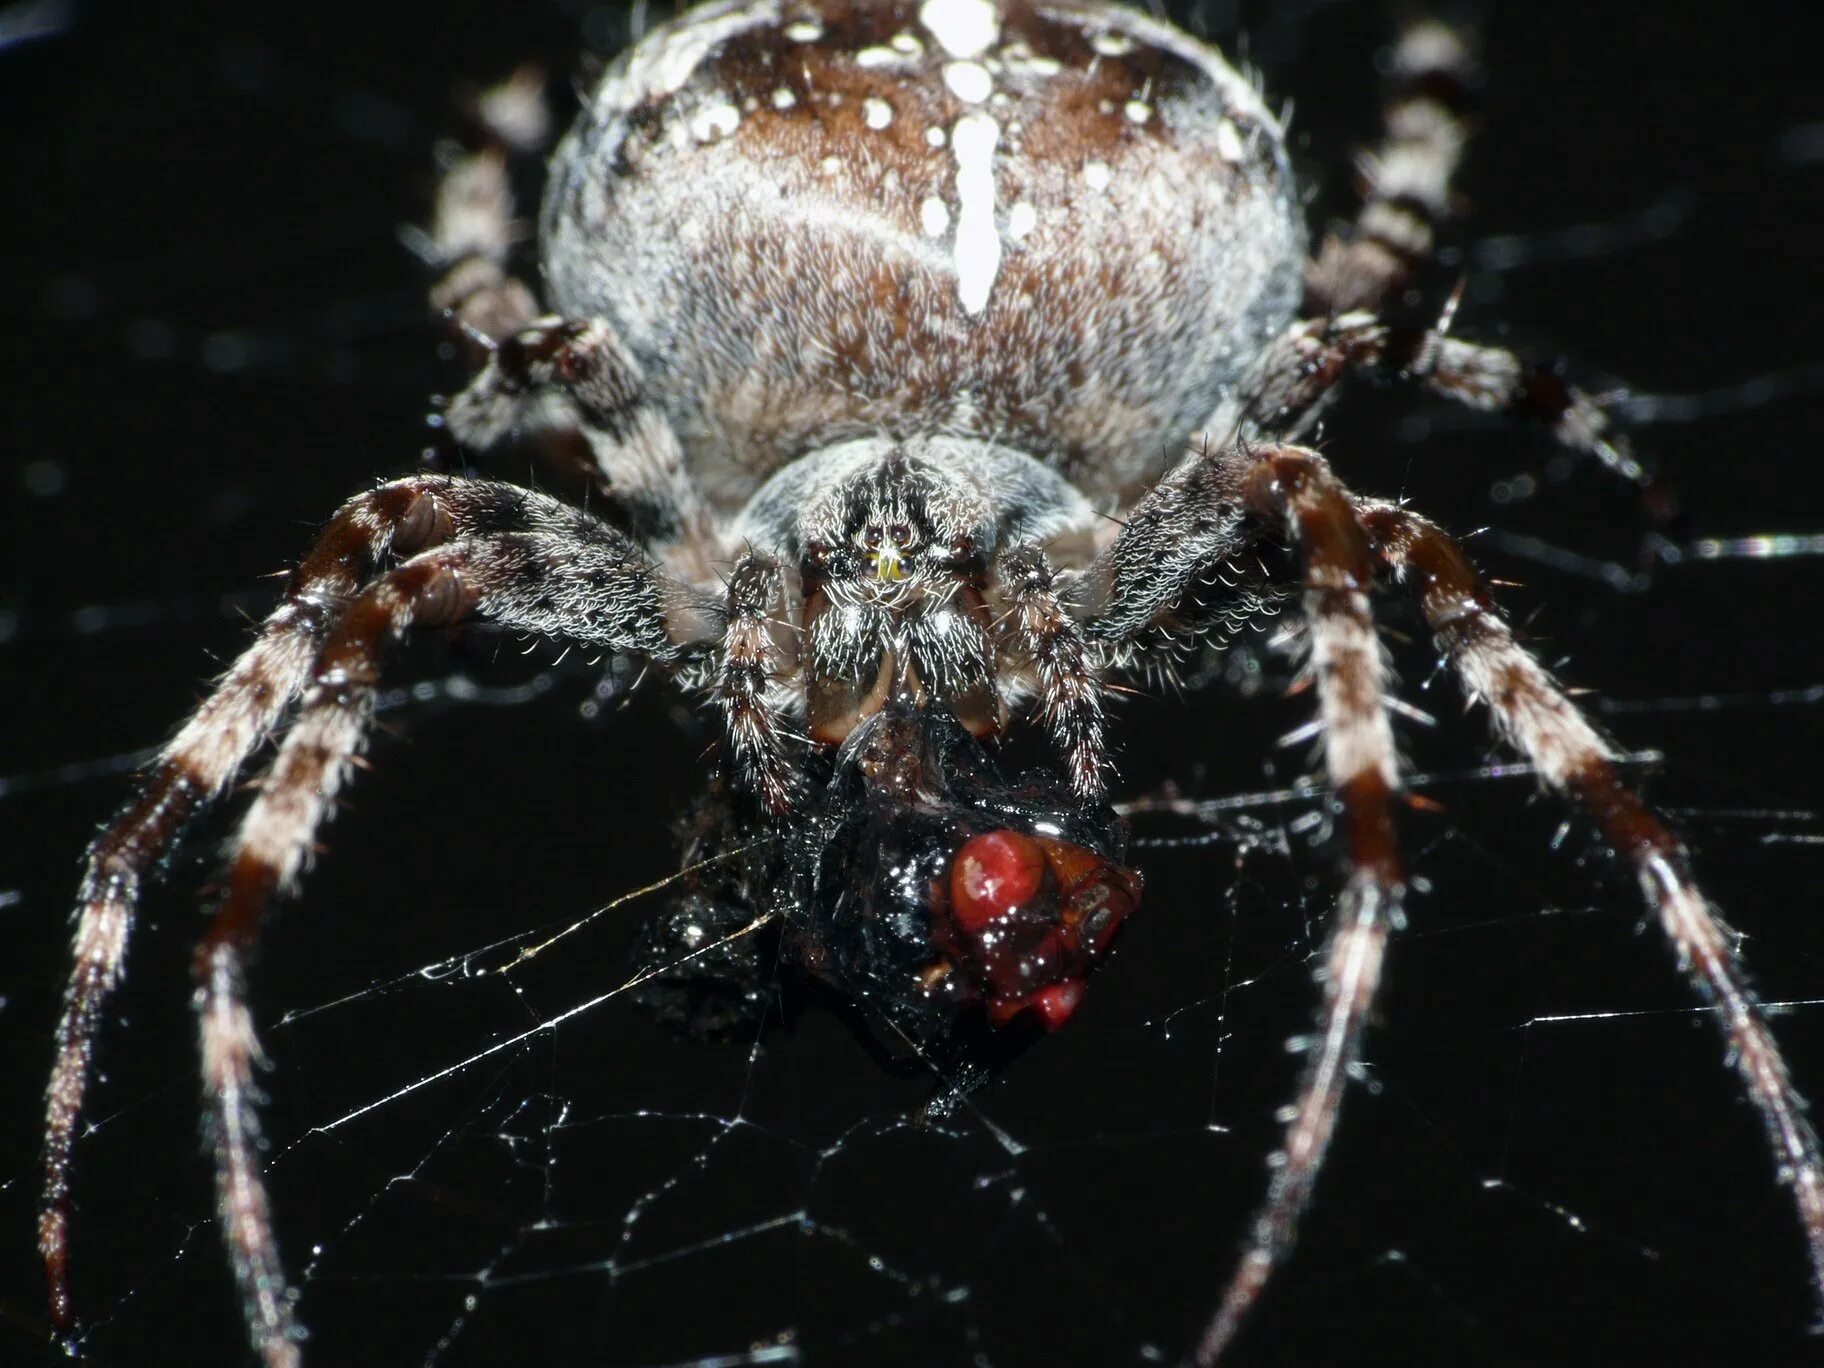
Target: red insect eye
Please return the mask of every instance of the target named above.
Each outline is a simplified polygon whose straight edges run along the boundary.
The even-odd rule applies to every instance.
[[[1043,850],[1035,840],[1019,832],[1002,829],[975,836],[964,844],[953,862],[951,877],[951,909],[956,923],[966,931],[980,931],[1030,900],[1041,888],[1047,867]]]

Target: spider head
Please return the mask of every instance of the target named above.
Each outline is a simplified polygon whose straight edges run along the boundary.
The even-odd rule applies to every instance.
[[[1013,448],[961,437],[929,435],[905,438],[874,437],[843,442],[804,456],[776,474],[751,500],[736,531],[740,541],[767,549],[796,574],[806,727],[815,742],[838,747],[893,698],[909,698],[947,713],[978,739],[1003,732],[1009,719],[1000,681],[990,584],[996,552],[1010,546],[1040,545],[1094,523],[1096,517],[1081,493],[1050,467]]]
[[[1004,780],[983,746],[950,711],[898,699],[861,721],[838,752],[831,780],[799,828],[792,919],[807,963],[821,977],[924,1039],[946,1034],[964,1011],[979,1009],[995,1028],[1026,1018],[1055,1030],[1075,1012],[1091,969],[1105,957],[1120,925],[1140,900],[1140,877],[1121,863],[1126,835],[1122,820],[1104,804],[1086,804],[1049,773]]]

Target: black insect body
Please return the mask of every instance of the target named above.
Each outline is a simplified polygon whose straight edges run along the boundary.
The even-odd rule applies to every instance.
[[[1018,1038],[999,1043],[982,1035],[1020,1020],[1046,1032],[1063,1026],[1081,1002],[1087,979],[1140,901],[1141,876],[1122,864],[1127,824],[1105,803],[1085,801],[1045,771],[1006,780],[988,750],[947,712],[896,700],[863,721],[840,747],[783,834],[714,788],[683,825],[687,855],[682,896],[644,928],[637,995],[663,1020],[688,1034],[720,1036],[751,1031],[773,1003],[764,965],[789,964],[932,1056],[974,1066],[1017,1049]]]
[[[608,70],[552,162],[539,233],[548,314],[505,266],[515,239],[504,152],[538,128],[523,84],[489,97],[498,143],[451,166],[425,246],[444,273],[435,295],[484,364],[443,416],[451,437],[475,453],[526,440],[582,474],[587,507],[489,479],[412,475],[351,499],[324,530],[250,647],[147,772],[138,796],[90,848],[49,1103],[41,1241],[59,1323],[71,1327],[69,1176],[94,1035],[121,968],[139,891],[194,811],[221,794],[277,724],[291,722],[238,831],[195,965],[204,1093],[222,1219],[254,1347],[272,1368],[300,1362],[303,1338],[261,1180],[255,1038],[244,973],[268,904],[293,888],[368,732],[386,646],[413,629],[475,621],[642,661],[718,711],[724,735],[720,776],[691,831],[693,881],[648,946],[680,1011],[751,1012],[759,967],[742,930],[768,923],[800,968],[913,1036],[1067,1019],[1141,893],[1109,801],[1104,692],[1114,679],[1166,674],[1202,639],[1268,602],[1298,603],[1343,857],[1343,886],[1322,960],[1324,1008],[1265,1204],[1195,1358],[1216,1360],[1291,1244],[1325,1154],[1407,888],[1394,822],[1400,784],[1388,683],[1368,592],[1381,579],[1407,585],[1465,691],[1489,705],[1497,732],[1636,869],[1649,908],[1721,1022],[1824,1277],[1824,1163],[1731,940],[1692,881],[1679,842],[1616,778],[1611,748],[1508,629],[1456,543],[1415,512],[1355,495],[1299,440],[1350,373],[1378,374],[1478,407],[1545,420],[1562,443],[1635,475],[1597,403],[1509,354],[1411,323],[1405,296],[1448,203],[1469,64],[1461,41],[1435,23],[1411,28],[1394,51],[1389,124],[1357,223],[1308,248],[1280,121],[1218,53],[1161,22],[1088,0],[746,0],[708,5],[652,32]],[[1028,715],[1054,748],[1056,771],[1006,779],[988,747]]]
[[[954,1030],[959,1012],[979,1002],[996,1026],[1029,1011],[1049,1030],[1064,1024],[1080,1000],[1085,980],[1139,900],[1139,876],[1117,864],[1123,843],[1123,825],[1104,805],[1085,803],[1046,775],[1005,784],[978,743],[945,713],[893,703],[851,735],[821,803],[788,842],[790,873],[780,884],[799,962],[919,1038],[935,1039]]]

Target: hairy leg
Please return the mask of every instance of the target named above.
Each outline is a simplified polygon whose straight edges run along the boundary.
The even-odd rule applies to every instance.
[[[611,513],[628,533],[659,551],[672,571],[705,583],[724,552],[714,518],[687,470],[679,442],[666,416],[646,401],[642,369],[606,321],[568,319],[542,313],[532,290],[508,272],[509,257],[528,231],[516,218],[508,171],[512,157],[542,152],[551,132],[542,71],[526,66],[466,102],[481,135],[478,147],[462,152],[447,149],[429,228],[408,238],[421,257],[442,273],[430,296],[434,307],[453,324],[479,371],[441,416],[442,427],[457,444],[482,454],[510,439],[530,439],[551,469],[582,475],[611,498]]]
[[[1468,694],[1488,704],[1497,733],[1532,763],[1545,786],[1589,814],[1607,845],[1633,867],[1648,908],[1656,916],[1682,968],[1703,1000],[1715,1007],[1730,1056],[1766,1129],[1780,1181],[1791,1186],[1809,1248],[1816,1295],[1824,1306],[1824,1156],[1760,1003],[1749,985],[1732,936],[1710,907],[1691,875],[1682,845],[1658,818],[1615,774],[1613,751],[1536,659],[1514,639],[1464,551],[1436,525],[1395,506],[1374,503],[1359,514],[1377,555],[1413,589],[1428,623]]]
[[[1107,754],[1102,682],[1086,634],[1064,604],[1067,587],[1040,549],[1030,545],[1011,548],[1000,556],[995,569],[1009,608],[1001,626],[1004,637],[1015,653],[1029,662],[1037,686],[1037,712],[1064,759],[1073,792],[1086,799],[1100,800],[1106,792]]]
[[[1201,624],[1186,619],[1185,604],[1199,584],[1229,568],[1239,568],[1262,529],[1246,515],[1239,473],[1240,447],[1196,448],[1122,516],[1120,532],[1084,573],[1071,605],[1091,641],[1121,665],[1133,664],[1148,654],[1167,654],[1195,638]]]
[[[1306,272],[1306,312],[1329,315],[1358,310],[1381,312],[1400,303],[1402,294],[1433,251],[1437,226],[1450,214],[1450,183],[1460,163],[1468,132],[1462,120],[1477,71],[1464,38],[1442,22],[1427,20],[1404,30],[1391,54],[1389,98],[1385,110],[1386,134],[1374,153],[1363,158],[1360,169],[1365,201],[1351,229],[1328,234]]]
[[[708,606],[663,577],[631,541],[570,509],[567,523],[543,530],[468,537],[429,551],[388,573],[355,597],[316,659],[295,720],[230,849],[222,896],[196,955],[197,1003],[208,1136],[215,1156],[219,1209],[254,1348],[270,1368],[297,1364],[300,1333],[291,1309],[295,1297],[283,1274],[260,1168],[255,1070],[260,1054],[245,996],[245,966],[271,898],[292,891],[367,735],[387,646],[415,627],[447,626],[474,617],[514,630],[670,663],[702,632],[696,611]]]
[[[1200,1366],[1214,1363],[1232,1340],[1276,1265],[1289,1255],[1332,1137],[1346,1084],[1358,1062],[1361,1038],[1378,989],[1387,938],[1401,923],[1405,881],[1391,802],[1399,782],[1387,701],[1386,671],[1368,597],[1375,566],[1367,539],[1355,519],[1351,497],[1318,455],[1295,447],[1264,450],[1238,473],[1242,506],[1250,517],[1283,528],[1302,555],[1304,607],[1310,630],[1310,668],[1318,697],[1326,774],[1340,813],[1345,839],[1345,882],[1319,972],[1325,999],[1317,1031],[1306,1044],[1310,1058],[1292,1108],[1283,1147],[1271,1158],[1272,1178],[1243,1256],[1194,1353]]]
[[[442,427],[458,444],[482,453],[510,438],[530,438],[550,469],[583,476],[608,495],[624,530],[659,551],[672,570],[698,582],[707,581],[723,550],[713,516],[685,468],[681,449],[666,417],[644,401],[645,382],[639,366],[603,320],[571,320],[542,314],[532,290],[508,272],[509,256],[527,232],[516,216],[508,178],[512,158],[542,152],[551,132],[542,72],[526,66],[467,102],[481,135],[478,147],[461,153],[447,148],[430,227],[409,237],[419,254],[442,273],[430,296],[434,307],[451,322],[479,371],[441,416]]]
[[[412,553],[455,536],[547,525],[576,515],[559,503],[510,485],[420,475],[393,482],[345,503],[292,574],[282,600],[264,621],[258,636],[147,770],[136,796],[90,846],[78,896],[71,968],[56,1038],[56,1061],[47,1091],[44,1172],[38,1239],[47,1274],[53,1321],[64,1330],[73,1324],[68,1271],[68,1211],[71,1156],[101,1012],[120,979],[142,885],[166,860],[191,816],[221,793],[303,688],[319,649],[350,600],[395,553]]]
[[[535,293],[509,271],[509,255],[528,233],[517,217],[509,177],[512,156],[538,154],[549,140],[551,120],[545,104],[543,74],[535,67],[523,66],[499,84],[475,95],[468,110],[480,132],[478,146],[465,150],[440,148],[443,164],[428,228],[408,233],[408,244],[440,275],[430,294],[432,306],[474,347],[509,336],[529,324],[539,313]]]
[[[1392,52],[1385,140],[1363,163],[1364,204],[1353,226],[1327,235],[1307,270],[1304,311],[1309,317],[1288,331],[1262,366],[1248,411],[1217,416],[1211,431],[1298,437],[1314,422],[1335,382],[1348,370],[1361,369],[1413,383],[1468,407],[1543,423],[1567,449],[1591,455],[1630,481],[1643,482],[1645,473],[1611,426],[1600,401],[1567,383],[1559,365],[1527,363],[1508,350],[1448,337],[1450,307],[1439,324],[1415,314],[1409,289],[1434,250],[1437,229],[1451,211],[1451,185],[1468,138],[1464,118],[1478,74],[1468,43],[1441,21],[1425,20],[1406,28]]]
[[[467,448],[483,452],[513,437],[575,437],[583,443],[582,465],[610,501],[610,512],[627,532],[655,550],[673,571],[695,582],[708,582],[725,555],[720,529],[687,468],[682,447],[666,415],[648,400],[644,371],[607,322],[545,318],[488,344],[486,365],[448,407],[444,419],[452,435]]]
[[[1244,435],[1257,438],[1264,433],[1298,436],[1309,430],[1335,396],[1339,382],[1352,372],[1410,383],[1466,407],[1542,425],[1568,450],[1595,458],[1630,482],[1644,481],[1644,471],[1612,426],[1601,401],[1566,382],[1557,363],[1532,364],[1506,349],[1466,341],[1447,335],[1448,319],[1436,328],[1394,329],[1369,312],[1357,311],[1333,317],[1301,320],[1278,339],[1260,364],[1245,407],[1212,419],[1212,430],[1238,427]]]
[[[776,634],[786,628],[779,567],[769,559],[751,553],[738,562],[728,578],[721,669],[715,688],[737,780],[775,814],[791,810],[797,794],[797,776],[785,749],[785,723],[769,697],[779,670]]]

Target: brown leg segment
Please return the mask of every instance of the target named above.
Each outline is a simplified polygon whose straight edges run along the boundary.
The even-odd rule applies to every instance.
[[[1533,764],[1546,787],[1570,800],[1591,817],[1606,844],[1633,867],[1646,900],[1697,992],[1716,1012],[1732,1059],[1763,1122],[1780,1181],[1791,1186],[1812,1262],[1815,1293],[1824,1307],[1824,1157],[1757,996],[1749,986],[1731,936],[1692,879],[1683,846],[1654,813],[1616,777],[1612,750],[1532,655],[1515,641],[1467,556],[1447,534],[1426,520],[1397,507],[1373,504],[1360,517],[1378,556],[1415,590],[1422,612],[1468,694],[1488,704],[1497,733]]]
[[[1415,385],[1465,407],[1542,425],[1568,450],[1593,457],[1624,478],[1639,483],[1647,478],[1622,437],[1614,431],[1601,401],[1566,382],[1555,365],[1531,365],[1509,350],[1456,339],[1437,329],[1408,331],[1391,328],[1375,315],[1359,311],[1328,318],[1302,319],[1277,340],[1261,364],[1248,415],[1248,431],[1298,437],[1319,417],[1346,374],[1362,372]]]
[[[1614,430],[1602,401],[1569,384],[1555,364],[1529,364],[1510,351],[1433,333],[1424,334],[1413,356],[1402,365],[1399,376],[1466,407],[1538,423],[1548,428],[1555,440],[1571,451],[1594,456],[1619,477],[1644,485],[1648,477],[1624,438]]]
[[[1307,269],[1304,311],[1315,319],[1288,334],[1291,365],[1280,366],[1281,383],[1268,374],[1259,420],[1274,434],[1298,436],[1320,396],[1349,364],[1377,367],[1467,406],[1542,422],[1567,448],[1591,454],[1625,478],[1643,483],[1644,472],[1612,429],[1600,403],[1568,384],[1555,366],[1528,365],[1505,349],[1458,341],[1413,319],[1405,294],[1434,249],[1437,228],[1451,213],[1451,185],[1468,138],[1464,118],[1479,74],[1468,44],[1460,33],[1435,20],[1407,27],[1392,52],[1386,138],[1361,167],[1366,199],[1353,227],[1327,236]],[[1310,397],[1289,402],[1277,392],[1295,377]],[[1379,319],[1398,323],[1390,331]]]
[[[441,276],[430,292],[432,305],[449,323],[478,371],[440,417],[443,430],[458,444],[479,454],[510,438],[526,439],[563,485],[582,477],[578,498],[591,486],[613,499],[627,531],[661,552],[672,571],[705,583],[725,556],[711,512],[685,467],[681,446],[665,415],[645,402],[645,382],[637,361],[603,320],[571,320],[543,314],[533,291],[509,271],[511,256],[530,230],[518,220],[510,184],[510,161],[543,152],[552,131],[542,70],[524,65],[502,82],[464,101],[480,136],[473,151],[447,150],[428,229],[410,231],[411,246]]]
[[[431,290],[431,304],[468,340],[475,355],[485,354],[484,339],[501,340],[526,327],[540,312],[533,292],[507,269],[512,249],[528,235],[525,226],[517,220],[509,179],[510,156],[539,153],[548,141],[551,121],[544,97],[544,76],[536,67],[522,66],[504,81],[473,98],[471,111],[481,135],[481,145],[470,152],[450,152],[439,182],[428,229],[411,234],[418,253],[442,274]]]
[[[1394,304],[1433,251],[1436,229],[1450,211],[1450,184],[1460,162],[1468,133],[1462,120],[1476,72],[1467,46],[1460,35],[1441,22],[1425,21],[1408,28],[1395,46],[1391,67],[1392,92],[1385,111],[1386,135],[1379,149],[1362,160],[1361,175],[1365,185],[1365,202],[1350,232],[1328,236],[1307,269],[1306,312],[1333,315],[1359,309],[1382,311]]]
[[[663,580],[631,542],[574,510],[560,510],[569,527],[471,538],[427,552],[388,574],[354,598],[315,663],[310,687],[230,851],[223,896],[198,949],[195,970],[207,1132],[215,1156],[219,1210],[252,1341],[267,1368],[296,1368],[301,1332],[292,1311],[295,1296],[283,1273],[261,1171],[255,1070],[261,1055],[244,995],[245,967],[270,899],[293,889],[364,739],[376,696],[384,650],[410,628],[446,626],[476,615],[507,628],[670,661],[677,653],[668,610],[681,592]]]
[[[1318,1031],[1306,1044],[1311,1057],[1291,1112],[1283,1148],[1272,1157],[1273,1176],[1245,1253],[1194,1353],[1198,1365],[1212,1365],[1230,1344],[1276,1265],[1289,1254],[1333,1133],[1346,1084],[1359,1059],[1360,1042],[1379,985],[1387,938],[1400,922],[1406,882],[1391,810],[1398,777],[1386,699],[1387,681],[1368,596],[1376,566],[1348,494],[1320,457],[1300,449],[1284,448],[1261,454],[1243,478],[1244,505],[1256,517],[1285,525],[1304,555],[1304,600],[1311,633],[1311,663],[1323,725],[1325,765],[1345,829],[1347,875],[1320,972],[1325,1000]]]
[[[356,754],[378,678],[378,644],[411,621],[426,622],[438,615],[424,605],[446,599],[445,621],[454,620],[461,590],[459,582],[414,569],[407,577],[397,571],[356,602],[324,654],[302,710],[242,827],[229,868],[225,895],[196,954],[197,1003],[208,1136],[216,1161],[219,1212],[254,1346],[267,1368],[297,1368],[303,1334],[292,1313],[296,1297],[282,1270],[260,1167],[261,1139],[255,1071],[262,1058],[244,995],[245,960],[254,943],[264,905],[276,890],[295,881],[314,831],[333,801],[349,760]]]
[[[609,500],[621,526],[664,558],[670,570],[696,582],[709,583],[726,559],[716,521],[688,469],[680,441],[664,413],[650,402],[641,365],[606,321],[543,319],[485,346],[486,364],[448,406],[443,419],[452,438],[479,453],[513,437],[549,440],[561,467],[578,461],[590,484]]]
[[[794,806],[798,777],[784,749],[784,722],[767,697],[778,669],[774,623],[783,619],[780,570],[771,561],[750,553],[738,563],[729,577],[721,672],[715,688],[736,776],[772,813],[785,813]]]
[[[1100,800],[1106,792],[1107,759],[1102,684],[1083,629],[1069,613],[1059,593],[1056,573],[1039,547],[1015,547],[1002,556],[996,568],[1010,607],[1004,625],[1015,651],[1030,660],[1038,686],[1037,709],[1053,741],[1063,755],[1073,792],[1088,800]]]
[[[46,1269],[52,1322],[67,1332],[74,1322],[69,1286],[68,1208],[71,1156],[101,1013],[120,978],[142,884],[163,864],[190,818],[223,791],[304,687],[319,648],[350,601],[395,551],[408,553],[470,531],[533,525],[554,515],[555,503],[508,485],[424,475],[397,481],[350,500],[333,518],[291,577],[283,599],[263,623],[258,636],[151,766],[135,799],[91,845],[78,898],[70,975],[56,1038],[56,1060],[47,1090],[44,1173],[38,1240]]]

